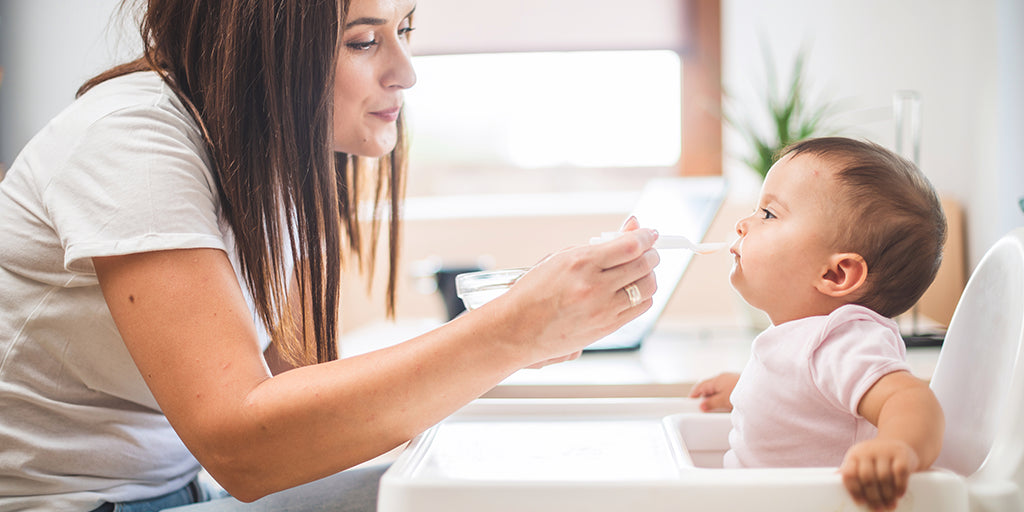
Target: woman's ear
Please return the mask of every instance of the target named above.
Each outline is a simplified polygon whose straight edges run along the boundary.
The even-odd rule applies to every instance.
[[[833,297],[844,297],[859,290],[866,280],[868,271],[867,263],[861,255],[854,253],[839,253],[833,255],[829,261],[829,265],[819,280],[816,287],[821,293]]]

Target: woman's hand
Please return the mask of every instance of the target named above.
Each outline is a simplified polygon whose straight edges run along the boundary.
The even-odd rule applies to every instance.
[[[490,308],[511,308],[520,335],[507,337],[520,345],[519,349],[528,351],[528,365],[548,364],[556,360],[567,359],[591,343],[612,332],[650,308],[657,286],[653,270],[660,260],[653,246],[658,234],[651,229],[639,229],[635,219],[630,219],[623,228],[625,232],[620,238],[598,244],[574,247],[551,255],[528,272],[507,293],[482,307],[481,312]],[[632,300],[625,288],[635,284],[640,300]]]
[[[740,373],[731,373],[727,372],[699,382],[690,391],[689,398],[702,398],[699,406],[702,412],[706,412],[719,411],[728,412],[732,410],[732,405],[730,400],[730,396],[740,377]]]

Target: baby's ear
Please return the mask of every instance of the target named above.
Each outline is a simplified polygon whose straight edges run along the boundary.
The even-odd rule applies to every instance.
[[[822,293],[832,297],[845,297],[859,290],[866,280],[868,271],[867,264],[861,255],[854,253],[837,253],[830,257],[828,266],[815,287]]]

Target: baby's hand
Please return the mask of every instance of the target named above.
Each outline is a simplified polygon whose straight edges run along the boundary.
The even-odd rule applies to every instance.
[[[910,445],[902,441],[877,438],[856,444],[848,450],[840,470],[844,484],[856,503],[865,504],[873,510],[892,510],[906,491],[910,474],[919,469],[919,458]]]
[[[740,374],[736,373],[723,373],[711,378],[698,382],[692,389],[689,395],[690,398],[703,398],[700,403],[699,407],[703,412],[718,411],[723,411],[727,412],[732,410],[732,405],[730,401],[730,396],[738,381]]]

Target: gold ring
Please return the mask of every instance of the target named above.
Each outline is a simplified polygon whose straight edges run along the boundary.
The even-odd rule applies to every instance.
[[[640,303],[641,303],[642,299],[640,291],[636,283],[632,283],[623,288],[626,293],[630,303],[630,307],[634,307]]]

